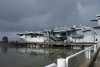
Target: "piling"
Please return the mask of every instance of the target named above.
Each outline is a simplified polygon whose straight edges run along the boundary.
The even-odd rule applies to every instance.
[[[66,59],[62,58],[58,58],[60,59],[57,59],[57,67],[66,67]]]

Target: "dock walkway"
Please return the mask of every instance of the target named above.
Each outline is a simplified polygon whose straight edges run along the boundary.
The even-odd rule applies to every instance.
[[[93,67],[100,67],[100,50],[99,53],[97,57],[96,61]]]

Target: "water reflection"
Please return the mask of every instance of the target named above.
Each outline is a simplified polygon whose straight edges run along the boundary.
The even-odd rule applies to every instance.
[[[79,55],[74,57],[70,59],[69,60],[69,67],[74,67],[72,66],[76,67],[80,67],[81,64],[86,60],[85,56],[85,52],[84,52],[80,54]]]
[[[70,55],[79,51],[81,50],[72,50],[65,47],[60,47],[46,48],[33,48],[21,47],[23,48],[19,47],[0,47],[0,49],[2,53],[1,52],[0,55],[0,67],[43,67],[49,64],[57,61],[57,58],[65,58]],[[3,53],[6,53],[6,55],[4,54]]]
[[[8,49],[7,47],[2,47],[2,53],[7,53]]]
[[[69,49],[62,47],[64,48],[19,48],[18,51],[20,54],[21,55],[27,55],[25,54],[32,56],[37,56],[35,55],[39,56],[37,55],[42,56],[42,54],[45,58],[46,59],[49,61],[56,62],[57,60],[57,58],[66,58],[66,57],[79,51],[81,50],[73,50]]]
[[[80,50],[74,50],[74,51],[70,49],[64,48],[18,48],[17,50],[20,54],[24,54],[35,55],[47,55],[51,57],[53,56],[57,56],[60,57],[65,56],[65,57],[74,53]]]

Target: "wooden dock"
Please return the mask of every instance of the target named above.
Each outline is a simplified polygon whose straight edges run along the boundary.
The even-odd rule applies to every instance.
[[[56,42],[36,42],[30,43],[24,42],[20,42],[17,44],[31,44],[35,45],[33,44],[40,45],[55,45],[59,46],[60,45],[64,46],[71,45],[91,45],[96,44],[98,43],[90,42],[65,42],[60,41]]]
[[[61,47],[68,47],[72,49],[85,49],[83,48],[91,46],[98,43],[90,42],[64,42],[58,41],[60,42],[41,42],[27,43],[21,43],[21,42],[17,44],[20,45],[21,45],[29,47],[54,47],[52,46]]]
[[[95,63],[93,67],[100,67],[100,50],[99,53],[96,59]]]
[[[81,64],[82,65],[78,67],[100,67],[100,47],[98,47],[97,51],[92,54],[91,53],[91,58],[86,60],[86,61]]]
[[[57,59],[57,63],[53,63],[46,66],[45,67],[70,67],[70,66],[72,67],[72,66],[74,67],[75,66],[75,67],[93,67],[94,63],[97,67],[100,67],[100,54],[99,51],[100,51],[100,47],[99,48],[97,44],[94,45],[89,47],[76,53],[66,57],[66,58],[59,58]],[[78,60],[78,58],[76,59],[78,62],[81,62],[80,64],[75,63],[74,65],[73,62],[72,62],[72,64],[70,65],[71,60],[70,59],[75,58],[76,56],[79,56],[80,54],[84,53],[85,55],[84,56],[85,57],[84,60],[82,62],[81,61],[79,61],[81,58],[79,58],[79,60]],[[99,58],[99,61],[97,61],[97,64],[95,64],[95,60],[96,60],[96,58],[98,59]],[[97,56],[99,56],[97,57]],[[98,54],[99,54],[99,55]],[[70,61],[69,61],[70,60]],[[72,61],[73,61],[73,60]]]

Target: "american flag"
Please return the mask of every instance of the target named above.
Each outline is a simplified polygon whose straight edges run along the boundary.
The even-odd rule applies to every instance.
[[[93,29],[92,34],[94,36],[98,35],[97,34]]]
[[[92,34],[94,41],[96,41],[96,37],[95,37],[97,34],[93,29]]]

